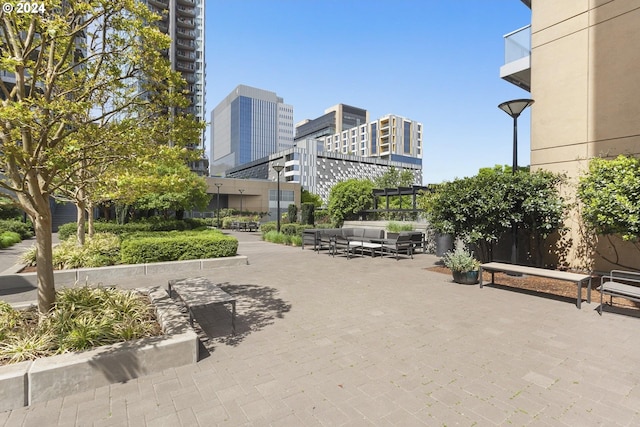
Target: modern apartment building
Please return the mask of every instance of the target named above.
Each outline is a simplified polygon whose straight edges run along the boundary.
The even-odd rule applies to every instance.
[[[223,100],[217,105],[211,114],[210,169],[210,176],[221,176],[227,170],[243,164],[248,163],[293,146],[294,133],[293,118],[293,106],[284,103],[283,98],[277,96],[276,93],[243,85],[239,85]]]
[[[171,46],[168,52],[172,70],[180,72],[187,83],[188,97],[191,105],[184,110],[175,112],[177,114],[183,113],[192,114],[201,122],[205,122],[205,49],[204,45],[205,35],[205,0],[140,0],[148,5],[150,9],[162,17],[157,23],[159,29],[171,37]],[[204,176],[208,173],[208,163],[206,158],[191,164],[191,169]],[[193,148],[204,149],[204,129],[200,139]]]
[[[500,71],[501,77],[529,91],[535,102],[531,108],[531,167],[566,173],[574,185],[587,168],[589,159],[595,157],[614,157],[620,154],[640,155],[640,48],[640,2],[636,0],[579,0],[565,1],[521,0],[532,11],[531,26],[505,36],[505,62]],[[622,244],[616,250],[624,263],[640,269],[640,257]],[[580,261],[574,246],[580,240],[578,219],[575,215],[569,225],[573,231],[574,251],[570,256],[571,263],[577,265]],[[613,243],[598,247],[598,253],[615,259]],[[596,261],[595,268],[605,270],[611,267],[600,256]]]
[[[415,185],[422,185],[422,163],[405,157],[391,158],[367,157],[326,150],[323,142],[318,140],[309,138],[298,142],[296,146],[237,167],[227,171],[226,176],[231,178],[276,180],[277,175],[273,168],[276,163],[285,166],[282,172],[281,181],[289,183],[297,183],[310,192],[319,195],[326,204],[331,189],[335,184],[352,178],[363,179],[375,179],[387,172],[393,167],[397,170],[409,170],[413,173]]]
[[[350,128],[341,132],[321,138],[325,151],[361,156],[409,162],[422,165],[422,138],[423,132],[421,123],[394,115],[386,115],[374,121]]]
[[[296,125],[296,132],[294,142],[301,141],[310,138],[317,139],[338,133],[364,124],[369,121],[369,115],[367,110],[343,104],[339,104],[325,110],[324,115],[312,120],[307,119]]]

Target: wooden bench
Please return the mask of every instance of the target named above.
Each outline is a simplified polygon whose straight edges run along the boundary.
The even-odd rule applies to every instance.
[[[494,262],[490,262],[481,265],[479,270],[480,288],[484,287],[482,275],[483,270],[491,272],[491,284],[495,284],[494,279],[494,273],[498,272],[536,276],[550,278],[550,279],[570,281],[575,283],[577,287],[577,307],[581,309],[581,292],[583,283],[588,281],[587,294],[587,302],[591,303],[591,275],[561,271],[511,264]]]
[[[618,270],[612,270],[609,274],[601,278],[601,284],[598,289],[600,292],[600,303],[599,312],[602,316],[603,301],[603,297],[605,294],[610,296],[610,303],[612,306],[612,297],[620,297],[634,301],[640,302],[640,273]]]
[[[174,293],[185,305],[189,314],[189,322],[193,328],[193,309],[199,307],[205,307],[211,305],[219,305],[230,304],[232,308],[232,323],[233,335],[235,333],[236,299],[224,291],[219,287],[213,284],[206,278],[199,277],[197,278],[177,279],[169,280],[168,285],[168,290],[169,296],[173,298]]]

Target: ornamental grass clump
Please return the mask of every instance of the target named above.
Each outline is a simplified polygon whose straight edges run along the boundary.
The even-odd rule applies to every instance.
[[[135,291],[126,291],[113,288],[92,288],[84,286],[59,290],[53,309],[49,313],[42,315],[35,310],[16,310],[6,303],[0,301],[0,364],[9,364],[67,352],[81,351],[104,345],[135,339],[160,335],[162,330],[155,318],[155,314],[147,296]]]
[[[456,250],[447,252],[443,257],[443,261],[446,267],[447,267],[453,272],[460,272],[477,271],[481,263],[475,258],[471,252],[457,245]]]

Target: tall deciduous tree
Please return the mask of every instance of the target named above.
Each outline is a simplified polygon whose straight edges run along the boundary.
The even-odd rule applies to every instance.
[[[349,179],[349,180],[341,182],[332,187],[329,196],[328,210],[333,221],[338,224],[342,224],[344,220],[357,219],[359,213],[364,210],[372,208],[373,202],[373,195],[372,191],[374,187],[373,182],[367,179]]]
[[[171,41],[150,23],[157,19],[142,2],[135,0],[106,1],[100,0],[44,0],[42,13],[19,14],[0,11],[0,69],[6,78],[0,82],[0,166],[7,177],[0,185],[13,192],[17,203],[33,220],[37,239],[38,307],[41,312],[48,311],[56,298],[52,263],[50,199],[68,179],[83,179],[82,171],[92,162],[106,161],[104,154],[117,153],[133,140],[130,135],[140,135],[140,126],[150,117],[159,118],[172,107],[185,105],[185,98],[179,89],[183,83],[178,73],[172,72],[164,53]],[[153,131],[154,127],[150,124],[144,130]]]

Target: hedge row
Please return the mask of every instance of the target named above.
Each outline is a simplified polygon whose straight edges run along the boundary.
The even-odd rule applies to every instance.
[[[235,256],[237,252],[238,242],[235,238],[214,231],[209,232],[189,233],[181,233],[174,236],[170,235],[155,237],[146,237],[123,240],[120,250],[121,262],[127,264],[135,264],[168,261],[197,259]]]
[[[303,230],[311,228],[314,228],[314,226],[310,225],[295,223],[286,223],[281,225],[280,230],[282,234],[292,236],[302,236]],[[276,231],[277,227],[277,222],[267,222],[261,225],[260,230],[263,234],[263,235],[271,231]]]
[[[177,230],[177,231],[190,230],[208,226],[207,220],[203,219],[190,219],[177,220],[173,219],[169,220],[160,219],[156,219],[144,221],[138,221],[125,224],[119,224],[111,222],[104,222],[98,221],[94,223],[95,233],[105,232],[120,235],[138,232],[168,231]],[[60,240],[65,240],[77,233],[77,224],[74,222],[65,224],[59,227],[58,234]]]

